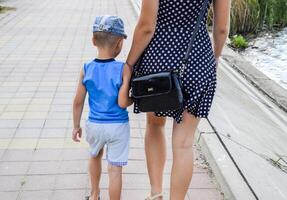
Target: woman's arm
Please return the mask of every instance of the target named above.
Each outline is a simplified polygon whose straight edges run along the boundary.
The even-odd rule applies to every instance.
[[[132,99],[129,97],[130,81],[131,76],[132,72],[132,70],[126,63],[123,70],[123,74],[122,77],[123,81],[119,91],[118,100],[118,104],[121,108],[125,108],[129,106],[133,103]]]
[[[143,0],[142,3],[141,11],[139,19],[134,31],[133,40],[131,48],[128,56],[126,61],[128,65],[133,66],[137,61],[140,56],[151,40],[154,34],[156,25],[158,9],[159,4],[159,0]]]
[[[213,41],[215,58],[218,60],[218,59],[221,55],[224,45],[229,33],[230,14],[231,0],[214,0],[213,5],[214,12],[213,27]]]

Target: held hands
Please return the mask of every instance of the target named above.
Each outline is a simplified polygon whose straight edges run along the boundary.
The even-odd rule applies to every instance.
[[[77,142],[81,142],[80,141],[82,134],[82,130],[79,126],[79,128],[74,128],[72,132],[72,137],[73,141]]]

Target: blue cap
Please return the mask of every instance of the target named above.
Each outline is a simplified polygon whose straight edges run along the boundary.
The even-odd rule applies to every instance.
[[[124,25],[123,20],[116,16],[105,15],[103,16],[97,16],[94,23],[93,28],[93,32],[105,32],[117,35],[122,36],[127,39],[127,35],[124,30]]]

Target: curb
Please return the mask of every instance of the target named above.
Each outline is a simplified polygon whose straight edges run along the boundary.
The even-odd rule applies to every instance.
[[[206,119],[202,119],[198,127],[197,133],[195,137],[197,143],[200,145],[202,153],[204,154],[220,187],[224,194],[224,199],[231,200],[255,200],[254,196],[243,179],[229,156],[226,151],[223,147],[213,129],[209,123]]]
[[[244,58],[244,56],[240,55],[241,54],[235,52],[231,49],[227,47],[224,50],[222,57],[226,62],[240,74],[249,82],[272,101],[273,102],[281,109],[286,112],[287,112],[287,90],[268,77],[262,72],[255,67]]]

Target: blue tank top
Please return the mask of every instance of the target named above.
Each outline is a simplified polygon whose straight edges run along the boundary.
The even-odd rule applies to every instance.
[[[118,104],[118,95],[122,82],[122,75],[123,71],[124,63],[115,61],[115,59],[108,59],[104,60],[96,59],[91,62],[84,64],[84,76],[83,83],[85,86],[89,96],[89,105],[90,109],[88,119],[89,121],[97,123],[121,123],[128,122],[128,113],[126,109],[122,109]]]

